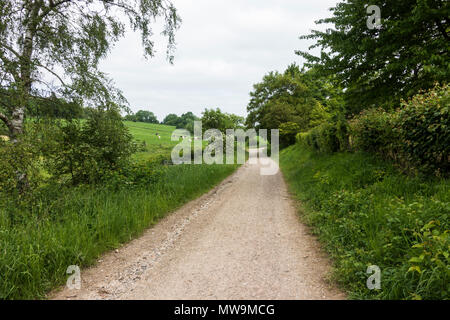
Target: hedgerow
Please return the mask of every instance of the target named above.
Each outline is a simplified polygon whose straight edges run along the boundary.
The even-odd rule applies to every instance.
[[[450,145],[450,118],[449,114],[450,96],[450,89],[448,85],[437,86],[427,92],[422,92],[407,101],[403,101],[398,109],[391,111],[387,111],[380,108],[376,108],[365,110],[347,122],[341,120],[336,122],[322,124],[305,133],[297,135],[297,141],[309,147],[313,150],[324,153],[349,150],[375,153],[386,159],[391,159],[406,170],[439,175],[448,175],[450,167],[449,163]]]

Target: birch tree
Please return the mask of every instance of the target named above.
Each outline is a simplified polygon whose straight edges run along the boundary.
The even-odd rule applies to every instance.
[[[126,106],[126,100],[104,73],[99,70],[99,62],[106,57],[113,46],[125,33],[127,27],[140,33],[145,57],[152,57],[154,53],[154,43],[152,38],[155,21],[159,19],[163,21],[163,34],[167,39],[167,58],[172,62],[175,43],[174,35],[181,22],[175,7],[170,0],[7,0],[0,0],[0,118],[6,126],[12,139],[17,142],[24,130],[24,121],[30,101],[38,101],[55,95],[70,100],[77,100],[85,105],[106,106],[112,103]]]

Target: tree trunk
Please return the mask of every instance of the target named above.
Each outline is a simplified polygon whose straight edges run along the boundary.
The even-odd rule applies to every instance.
[[[32,83],[32,65],[33,45],[33,41],[36,29],[37,18],[40,9],[38,3],[31,2],[28,10],[29,22],[26,28],[23,47],[20,62],[20,72],[21,84],[22,98],[18,107],[14,109],[11,120],[14,134],[22,134],[23,132],[24,118],[25,108],[29,101],[31,93]]]
[[[25,107],[21,106],[23,107],[18,107],[13,110],[11,120],[8,122],[10,123],[9,128],[10,134],[12,141],[16,143],[18,140],[21,134],[23,134],[24,121]]]
[[[29,24],[27,25],[24,39],[24,43],[20,60],[21,98],[18,103],[18,106],[13,109],[9,127],[11,134],[12,142],[18,143],[21,135],[23,134],[24,130],[25,111],[30,99],[32,84],[32,76],[31,78],[32,68],[33,40],[36,27],[35,20],[39,12],[39,4],[32,2],[30,2],[27,14],[29,18]],[[27,172],[25,168],[23,168],[16,171],[17,188],[20,194],[26,193],[29,188],[29,182]]]

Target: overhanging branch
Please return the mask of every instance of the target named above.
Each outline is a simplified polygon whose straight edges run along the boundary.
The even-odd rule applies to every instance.
[[[35,65],[44,69],[48,72],[55,76],[60,82],[63,86],[67,87],[67,86],[63,79],[55,72],[49,68],[41,64],[35,63]]]
[[[2,120],[10,130],[12,130],[12,126],[13,127],[11,122],[10,121],[7,116],[2,113],[0,113],[0,120]]]

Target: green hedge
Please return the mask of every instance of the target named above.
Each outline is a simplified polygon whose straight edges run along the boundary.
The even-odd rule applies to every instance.
[[[434,172],[439,175],[444,174],[448,174],[450,168],[449,164],[450,144],[450,117],[449,113],[450,99],[450,89],[448,85],[440,87],[436,87],[432,90],[424,94],[417,95],[407,102],[402,102],[402,108],[397,111],[394,120],[395,126],[394,131],[401,140],[399,142],[399,147],[403,157],[407,162],[416,167],[420,167],[422,171],[430,172]]]
[[[392,114],[387,112],[382,109],[371,109],[361,112],[360,114],[349,121],[349,130],[351,145],[352,149],[357,150],[376,153],[386,156],[391,153],[396,147],[398,140],[393,130]]]
[[[287,123],[282,123],[279,128],[280,146],[281,147],[283,148],[293,144],[296,142],[296,134],[300,129],[300,128],[299,124],[292,122],[285,122]]]
[[[305,133],[301,133],[297,135],[297,142],[298,142],[315,150],[322,153],[331,153],[339,151],[343,151],[347,150],[349,145],[348,140],[347,128],[344,122],[338,122],[336,123],[324,123],[316,127]]]
[[[340,120],[334,123],[324,123],[308,132],[297,135],[297,142],[309,147],[313,150],[323,153],[329,153],[348,150],[361,151],[376,153],[385,158],[393,160],[407,170],[412,171],[418,171],[439,176],[447,176],[449,171],[450,137],[450,118],[449,114],[450,96],[450,90],[448,85],[438,86],[427,92],[421,92],[408,101],[403,101],[400,108],[390,112],[380,109],[367,109],[349,121]]]
[[[386,161],[365,152],[349,153],[315,154],[301,145],[297,144],[281,151],[280,158],[280,167],[292,192],[301,204],[300,215],[312,228],[333,260],[334,271],[333,277],[349,294],[349,298],[358,299],[450,299],[450,257],[449,253],[450,239],[450,192],[450,183],[448,179],[430,179],[418,176],[406,176],[397,171],[390,161]],[[366,272],[369,265],[378,265],[381,271],[381,290],[369,290],[365,284],[369,276]]]

